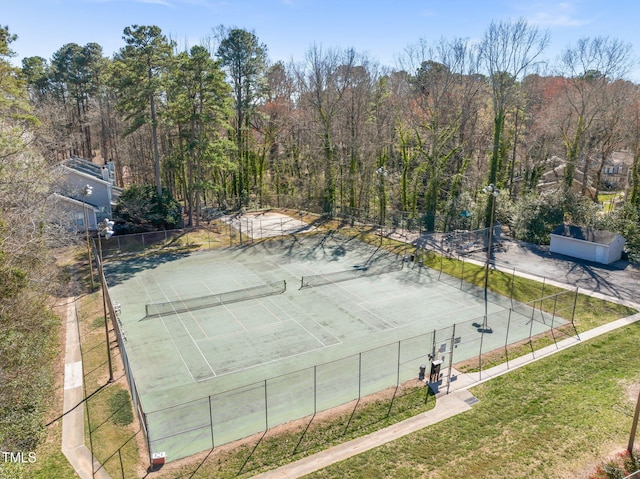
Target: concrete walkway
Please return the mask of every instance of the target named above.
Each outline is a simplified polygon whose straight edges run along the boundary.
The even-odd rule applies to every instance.
[[[84,443],[84,400],[83,373],[79,326],[77,318],[76,303],[76,298],[67,298],[66,325],[66,346],[64,376],[64,391],[62,435],[62,451],[80,478],[85,479],[110,479],[109,475],[91,453]]]

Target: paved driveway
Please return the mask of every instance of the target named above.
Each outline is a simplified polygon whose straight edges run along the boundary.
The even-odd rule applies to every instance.
[[[633,302],[640,302],[640,266],[623,261],[619,261],[609,265],[594,263],[549,252],[548,246],[539,246],[502,238],[502,247],[494,251],[494,258],[497,266],[518,271],[542,276],[572,286]],[[471,255],[470,258],[485,261],[485,252],[478,252]]]

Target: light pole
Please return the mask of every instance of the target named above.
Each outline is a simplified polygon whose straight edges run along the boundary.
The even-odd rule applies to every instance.
[[[490,219],[488,235],[484,282],[484,314],[482,327],[480,331],[481,332],[479,358],[479,372],[480,378],[482,373],[482,352],[483,340],[485,333],[490,333],[491,329],[488,325],[488,281],[491,256],[491,251],[493,235],[493,227],[495,208],[495,199],[499,194],[499,190],[492,184],[491,184],[483,188],[482,192],[486,194],[490,195],[491,206],[490,211]]]
[[[86,239],[90,272],[91,290],[92,292],[95,286],[94,283],[92,263],[91,245],[90,245],[87,215],[86,208],[86,197],[91,196],[92,192],[92,186],[86,184],[81,191],[83,207],[84,226],[85,230]]]
[[[490,219],[488,235],[484,282],[484,304],[485,308],[483,325],[483,329],[486,330],[487,328],[488,315],[487,311],[488,305],[488,282],[491,257],[492,242],[494,229],[495,199],[499,194],[499,190],[492,184],[491,184],[483,188],[483,193],[490,195],[491,206],[490,213]]]
[[[106,218],[98,224],[98,234],[99,260],[99,273],[102,290],[103,306],[105,325],[105,332],[106,338],[109,373],[109,378],[108,382],[110,383],[114,381],[113,375],[109,336],[108,319],[106,301],[106,289],[103,266],[103,261],[101,241],[101,237],[104,236],[107,241],[114,233],[113,228],[114,222]]]

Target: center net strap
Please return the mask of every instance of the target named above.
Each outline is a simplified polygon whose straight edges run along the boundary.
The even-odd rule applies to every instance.
[[[146,304],[145,306],[147,318],[174,314],[208,308],[221,305],[249,300],[284,293],[286,290],[286,281],[284,280],[254,287],[226,292],[181,300],[160,303]]]

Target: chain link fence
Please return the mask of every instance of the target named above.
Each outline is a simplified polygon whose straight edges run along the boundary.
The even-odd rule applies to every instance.
[[[135,377],[127,356],[125,335],[120,326],[118,305],[112,302],[105,287],[108,315],[115,331],[134,405],[151,457],[156,453],[166,453],[169,462],[256,434],[263,433],[293,420],[307,418],[311,424],[316,415],[340,405],[354,403],[353,415],[361,399],[372,394],[380,394],[391,405],[404,395],[413,394],[414,386],[424,387],[425,382],[418,380],[429,364],[426,380],[449,386],[457,363],[474,362],[482,369],[481,359],[485,353],[508,347],[512,342],[529,340],[538,335],[551,332],[554,337],[571,335],[577,290],[545,295],[544,278],[540,290],[531,293],[531,298],[514,298],[515,268],[512,273],[509,302],[499,311],[473,318],[462,318],[451,326],[420,334],[329,362],[285,374],[162,409],[146,411],[137,391]],[[421,240],[408,260],[411,268],[421,268],[427,265],[439,271],[438,280],[480,297],[487,292],[474,285],[479,273],[477,266],[461,257],[455,266],[461,270],[459,275],[447,275],[446,263],[453,259],[445,254],[434,256],[434,250],[450,253],[461,245],[473,241],[481,249],[489,234],[486,229],[473,233],[420,235]],[[172,247],[181,247],[214,242],[213,233],[224,232],[224,226],[217,225],[217,229],[190,229],[119,236],[103,241],[101,255],[111,256]],[[399,228],[410,228],[409,219],[400,213]],[[304,449],[304,437],[292,449],[293,454]],[[179,425],[168,435],[164,432],[168,423]],[[438,365],[437,377],[430,377],[432,364]]]

